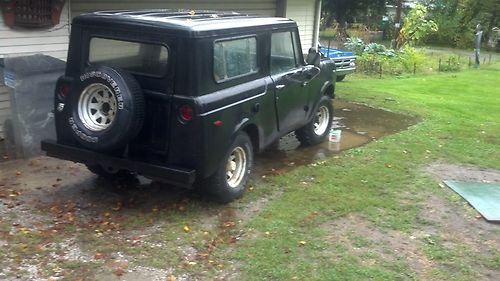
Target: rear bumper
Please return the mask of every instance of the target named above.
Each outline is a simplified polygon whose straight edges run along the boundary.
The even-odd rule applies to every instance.
[[[182,168],[166,166],[162,166],[115,157],[96,152],[81,148],[60,144],[53,140],[45,140],[41,142],[41,149],[46,152],[48,156],[55,157],[60,159],[72,161],[91,165],[98,164],[104,167],[112,167],[115,169],[123,169],[135,172],[150,178],[156,179],[179,186],[189,187],[194,183],[196,175],[196,171]]]

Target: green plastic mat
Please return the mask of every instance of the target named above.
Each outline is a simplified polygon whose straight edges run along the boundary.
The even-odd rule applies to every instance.
[[[486,220],[491,221],[500,222],[500,184],[496,183],[465,182],[461,181],[444,181],[445,184],[459,194],[475,208]]]

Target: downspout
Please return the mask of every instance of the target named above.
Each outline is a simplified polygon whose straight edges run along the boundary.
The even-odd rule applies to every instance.
[[[314,22],[313,39],[312,46],[316,48],[318,52],[319,32],[320,26],[321,12],[322,0],[316,0],[315,5],[315,13]]]

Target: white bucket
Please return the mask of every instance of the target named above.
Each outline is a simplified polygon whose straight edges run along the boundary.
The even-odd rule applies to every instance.
[[[329,135],[329,141],[332,142],[336,142],[334,143],[340,142],[341,136],[341,130],[337,130],[331,129]]]

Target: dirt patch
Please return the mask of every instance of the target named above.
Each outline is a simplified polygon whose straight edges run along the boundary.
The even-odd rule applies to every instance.
[[[500,225],[487,222],[479,216],[471,207],[460,202],[452,202],[434,195],[429,195],[421,207],[420,217],[429,224],[423,227],[424,232],[432,234],[441,233],[444,242],[458,242],[463,243],[468,246],[471,250],[478,253],[487,254],[500,248],[500,236],[498,232],[500,229]]]
[[[229,251],[246,231],[242,226],[266,207],[269,202],[281,196],[281,190],[250,200],[241,200],[228,205],[221,205],[205,201],[195,192],[151,181],[141,177],[124,181],[108,181],[97,178],[82,165],[47,157],[37,157],[30,160],[13,160],[0,164],[0,280],[45,280],[51,276],[70,280],[84,277],[99,280],[164,280],[171,275],[176,280],[205,280],[237,278],[238,274],[235,265],[212,255],[212,250],[224,244]]]
[[[500,183],[500,171],[493,169],[483,168],[467,165],[461,165],[442,163],[434,163],[423,170],[431,174],[441,181],[446,180],[471,181],[483,182],[488,183]]]
[[[421,250],[422,243],[419,237],[393,230],[379,229],[363,218],[354,214],[341,219],[325,223],[321,227],[330,233],[326,238],[332,243],[339,243],[348,248],[349,252],[357,255],[362,258],[362,262],[368,265],[374,264],[377,260],[384,260],[390,262],[404,261],[409,266],[412,271],[417,273],[419,279],[426,280],[432,268],[433,264]],[[372,259],[369,256],[374,254],[378,257]]]

